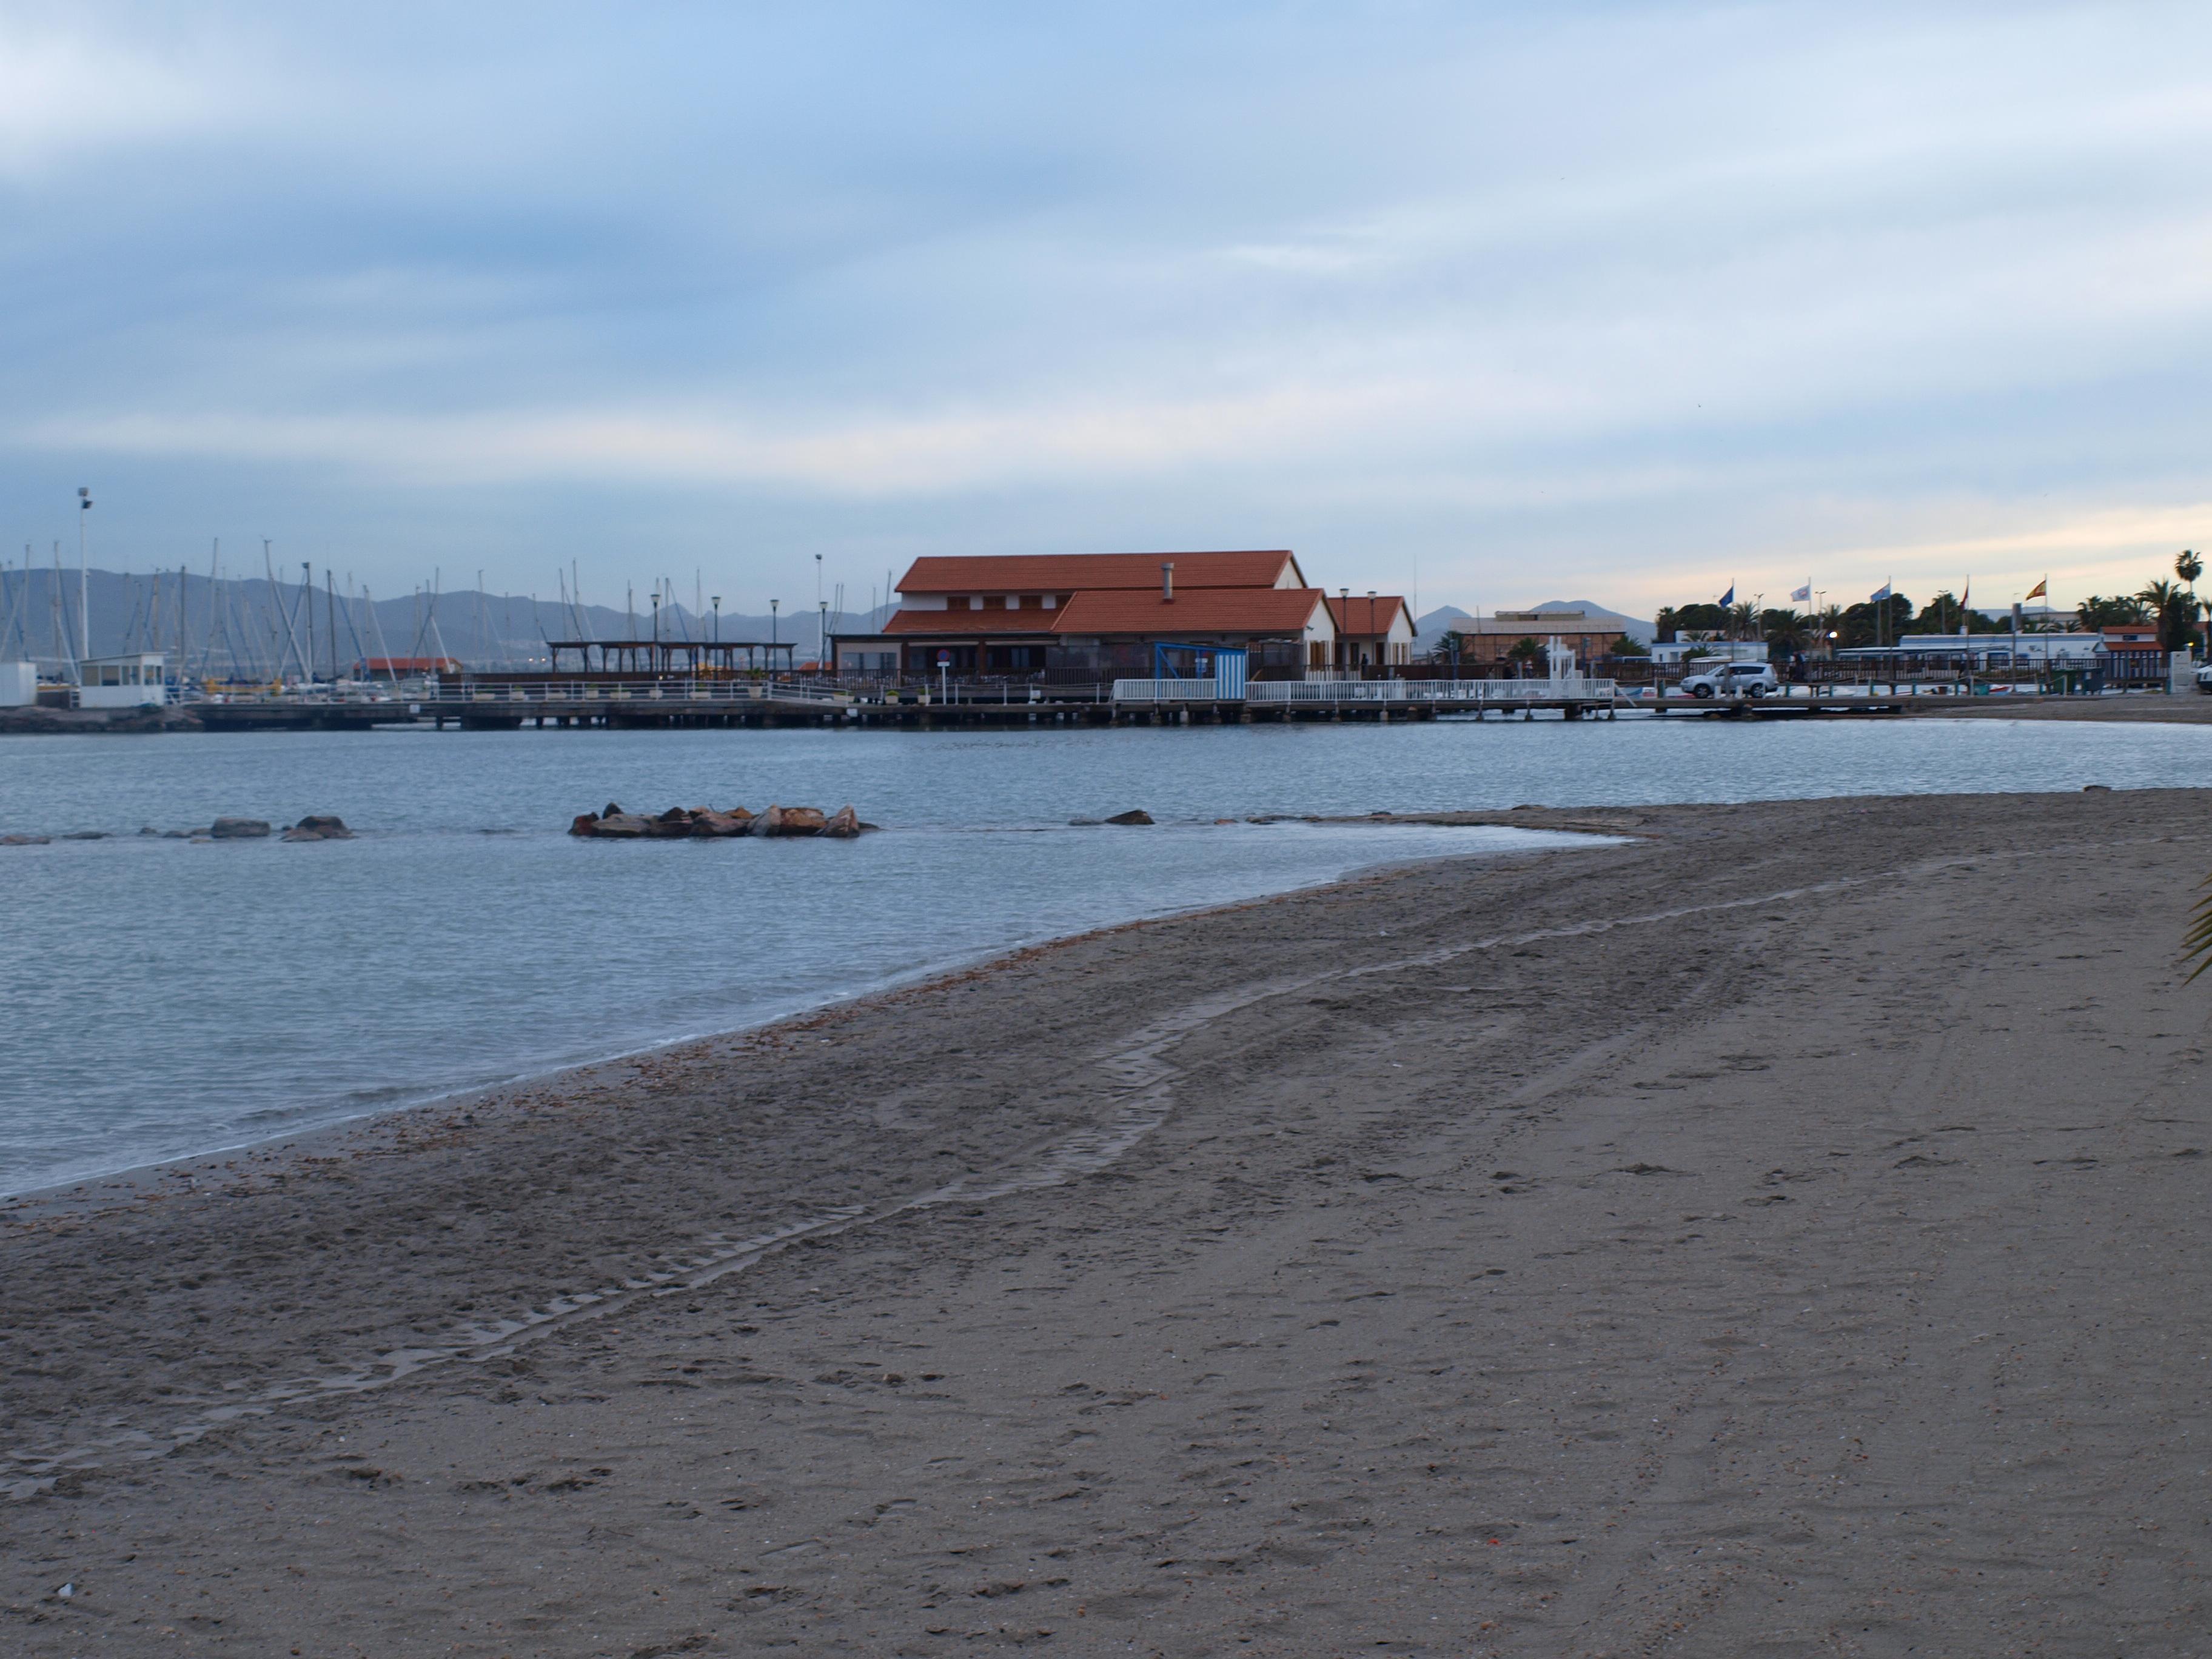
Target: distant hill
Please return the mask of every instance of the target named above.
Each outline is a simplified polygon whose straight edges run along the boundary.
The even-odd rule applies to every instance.
[[[1539,611],[1577,611],[1616,628],[1642,643],[1649,645],[1656,635],[1653,622],[1624,615],[1588,600],[1552,600],[1532,605],[1507,607]],[[1472,621],[1471,614],[1455,606],[1444,605],[1419,617],[1416,623],[1420,641],[1427,644],[1460,622]]]
[[[319,668],[330,665],[334,629],[341,666],[363,656],[453,656],[474,669],[544,667],[545,641],[585,635],[607,641],[652,636],[650,599],[634,596],[630,609],[465,590],[374,599],[317,586],[309,595],[296,580],[272,584],[264,577],[211,580],[206,574],[168,572],[161,578],[94,569],[83,582],[94,655],[180,647],[193,673],[259,675],[308,655]],[[30,659],[57,672],[81,637],[77,572],[0,564],[0,662]],[[793,641],[802,660],[817,653],[822,616],[811,607],[795,605],[781,615],[701,614],[683,604],[664,605],[659,627],[668,639]],[[868,612],[830,613],[830,628],[858,632],[879,628],[891,606]]]

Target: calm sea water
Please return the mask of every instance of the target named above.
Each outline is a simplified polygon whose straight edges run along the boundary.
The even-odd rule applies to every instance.
[[[0,832],[105,830],[118,838],[0,850],[0,1193],[224,1145],[705,1031],[733,1029],[1024,942],[1124,920],[1320,883],[1372,864],[1545,843],[1523,831],[1229,824],[1251,814],[1803,797],[1838,793],[2212,786],[2212,727],[1921,721],[1817,726],[1617,720],[942,734],[836,732],[263,734],[0,739]],[[629,806],[853,803],[888,832],[854,842],[592,843],[563,835],[569,817],[612,799]],[[232,813],[281,822],[334,811],[362,833],[350,843],[187,843],[136,836]],[[1150,831],[1068,826],[1133,805],[1162,820]]]

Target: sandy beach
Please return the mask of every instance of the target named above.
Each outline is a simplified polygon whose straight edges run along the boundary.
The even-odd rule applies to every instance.
[[[2211,1651],[2204,1506],[2212,1281],[2202,1237],[2212,1164],[2203,1066],[2212,980],[2182,986],[2175,945],[2212,848],[2200,793],[1884,799],[1490,816],[1626,837],[1571,851],[1403,868],[1280,899],[1089,936],[782,1026],[268,1148],[0,1205],[0,1649],[26,1655],[928,1655],[1024,1647],[1155,1655],[2189,1654]]]

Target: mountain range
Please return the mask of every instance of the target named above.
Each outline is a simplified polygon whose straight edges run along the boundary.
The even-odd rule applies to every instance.
[[[198,676],[265,678],[283,661],[292,674],[307,660],[320,673],[370,657],[453,657],[475,668],[544,667],[547,640],[651,638],[655,626],[649,604],[634,611],[468,590],[375,600],[262,578],[219,580],[174,572],[155,576],[93,569],[82,582],[93,657],[160,648]],[[82,638],[77,572],[17,567],[0,572],[0,660],[33,660],[52,669],[75,659]],[[800,661],[818,654],[823,617],[817,610],[758,617],[724,611],[718,618],[677,603],[661,607],[659,628],[670,639],[775,641],[793,645]],[[880,607],[874,612],[830,613],[830,631],[873,631],[890,612]]]

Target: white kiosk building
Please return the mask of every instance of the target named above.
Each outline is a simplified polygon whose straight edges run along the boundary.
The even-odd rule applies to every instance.
[[[123,708],[164,704],[167,699],[166,658],[161,653],[141,653],[85,659],[81,665],[79,684],[75,691],[76,706],[82,708]]]

